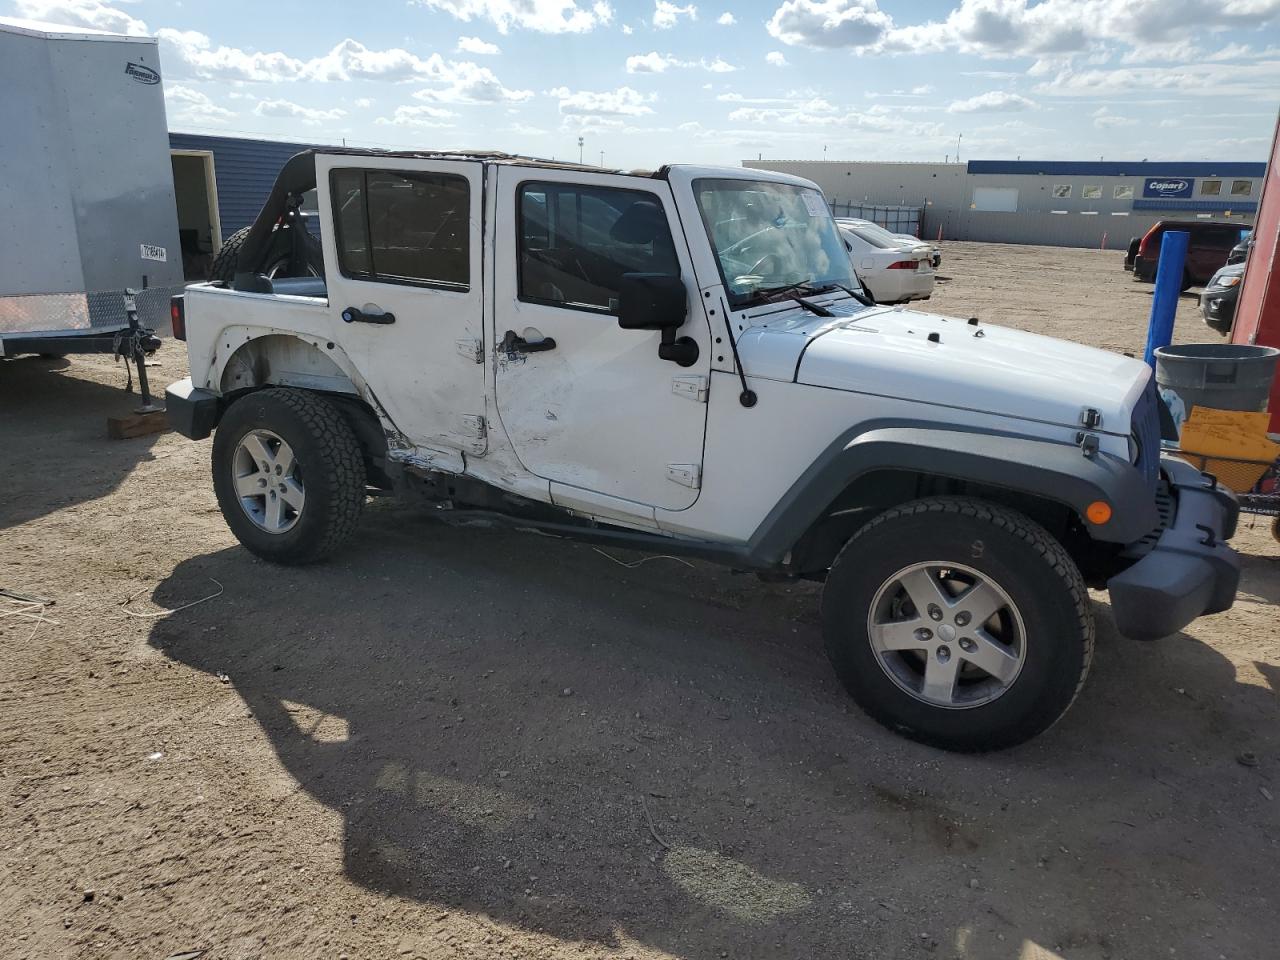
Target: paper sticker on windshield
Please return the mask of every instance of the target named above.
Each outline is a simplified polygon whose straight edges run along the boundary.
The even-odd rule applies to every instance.
[[[812,217],[824,217],[828,215],[828,210],[824,200],[821,194],[813,191],[807,191],[802,194],[803,200],[809,215]]]

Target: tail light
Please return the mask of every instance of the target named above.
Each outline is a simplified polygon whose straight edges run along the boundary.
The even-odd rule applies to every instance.
[[[183,294],[171,297],[170,309],[173,338],[182,341],[187,341],[185,322],[185,298]]]
[[[1158,233],[1157,226],[1152,226],[1141,239],[1137,251],[1138,255],[1145,256],[1147,255],[1150,240]]]
[[[919,261],[913,260],[902,260],[891,264],[885,269],[896,270],[914,270],[918,268]]]

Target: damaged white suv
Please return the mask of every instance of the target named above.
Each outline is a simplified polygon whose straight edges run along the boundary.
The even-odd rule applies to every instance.
[[[174,306],[175,326],[188,343],[191,378],[168,388],[169,419],[188,438],[213,437],[213,483],[228,524],[248,550],[273,562],[304,563],[326,556],[352,534],[371,487],[427,498],[442,515],[494,520],[611,545],[692,556],[772,575],[822,580],[825,645],[842,681],[868,714],[904,734],[945,748],[981,751],[1020,742],[1049,727],[1071,704],[1091,664],[1095,616],[1085,585],[1108,586],[1120,631],[1152,639],[1232,604],[1238,579],[1234,498],[1185,462],[1161,457],[1161,410],[1147,366],[1123,356],[979,323],[875,306],[863,297],[824,197],[811,182],[765,171],[674,166],[633,174],[508,156],[320,150],[291,159],[256,224],[236,240],[234,276],[190,289]],[[317,190],[321,244],[301,229],[301,197]]]

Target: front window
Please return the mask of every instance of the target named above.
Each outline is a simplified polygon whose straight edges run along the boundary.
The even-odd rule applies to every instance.
[[[822,194],[816,189],[775,182],[732,179],[701,179],[694,182],[694,191],[707,234],[717,257],[719,269],[733,306],[740,306],[757,297],[782,289],[810,290],[839,286],[858,289],[851,262]]]

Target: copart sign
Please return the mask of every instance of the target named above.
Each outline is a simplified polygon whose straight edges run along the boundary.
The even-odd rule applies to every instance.
[[[1195,181],[1189,178],[1162,177],[1144,179],[1143,198],[1175,199],[1191,197]]]

